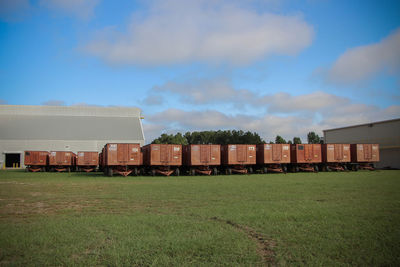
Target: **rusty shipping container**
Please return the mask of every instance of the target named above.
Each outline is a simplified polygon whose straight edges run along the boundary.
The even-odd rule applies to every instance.
[[[290,162],[290,144],[259,144],[256,149],[257,151],[256,156],[257,154],[257,168],[260,169],[262,173],[266,173],[270,171],[275,172],[287,172],[287,166]]]
[[[132,143],[110,143],[105,145],[103,153],[103,165],[108,166],[140,166],[140,144]]]
[[[76,161],[76,154],[72,152],[68,151],[51,151],[49,155],[49,165],[51,169],[51,170],[64,171],[69,171],[73,168],[75,167]]]
[[[220,157],[221,159],[220,145],[208,144],[193,144],[191,145],[187,145],[183,146],[183,163],[187,168],[190,175],[195,175],[195,173],[206,174],[204,175],[209,175],[213,172],[215,176],[218,172],[216,166],[219,166],[221,163]],[[213,167],[211,171],[210,167]]]
[[[246,144],[229,144],[227,145],[222,145],[221,148],[221,161],[223,165],[252,165],[256,164],[256,145]]]
[[[77,162],[76,164],[78,168],[87,172],[95,170],[99,164],[99,154],[98,152],[84,151],[80,151],[78,152],[77,153]]]
[[[291,145],[291,163],[321,163],[322,161],[321,144],[294,144],[296,145]]]
[[[105,174],[112,177],[114,173],[117,173],[126,176],[134,172],[135,175],[137,175],[139,171],[138,169],[141,164],[141,155],[140,144],[136,143],[109,143],[104,146],[102,153],[102,158],[101,160],[102,164],[102,168]]]
[[[25,151],[24,156],[24,165],[27,166],[27,170],[30,171],[36,172],[37,171],[45,171],[45,169],[48,164],[48,160],[49,152],[45,151]]]
[[[146,166],[146,170],[151,173],[151,175],[159,174],[163,175],[168,176],[175,172],[175,175],[180,175],[179,167],[182,166],[182,145],[168,144],[150,144],[142,147],[143,157],[143,165]]]
[[[217,166],[221,164],[220,157],[220,145],[205,144],[195,145],[187,145],[183,147],[183,155],[184,165],[189,166]]]
[[[351,161],[350,146],[350,144],[324,144],[321,146],[322,152],[322,158],[324,163],[346,163]]]
[[[142,147],[143,155],[143,164],[147,166],[182,166],[182,145],[166,144],[150,144]]]
[[[379,144],[351,144],[351,162],[356,163],[370,163],[379,162],[380,158],[379,149]]]
[[[257,145],[257,164],[280,164],[284,163],[285,164],[290,163],[290,145],[288,144],[259,144],[261,145]]]

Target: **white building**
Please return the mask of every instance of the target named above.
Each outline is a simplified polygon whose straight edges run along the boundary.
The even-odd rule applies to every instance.
[[[380,145],[380,162],[375,165],[379,168],[383,168],[387,167],[400,169],[400,119],[390,120],[370,123],[352,126],[333,129],[323,130],[325,143],[349,143],[353,144],[358,143],[376,143]]]
[[[137,108],[111,107],[69,106],[33,106],[11,105],[0,105],[0,162],[1,166],[12,167],[17,165],[23,167],[24,155],[24,150],[65,151],[100,151],[105,144],[110,142],[123,143],[139,143],[144,146],[144,135],[141,120],[141,110]]]

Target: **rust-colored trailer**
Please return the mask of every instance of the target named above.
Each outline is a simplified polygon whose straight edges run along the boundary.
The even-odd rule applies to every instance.
[[[325,171],[335,170],[337,171],[342,170],[346,170],[347,168],[346,164],[347,165],[351,160],[350,148],[350,144],[323,144],[321,145],[322,153],[322,160],[323,164],[321,165],[321,169]]]
[[[321,144],[295,144],[291,146],[291,158],[292,172],[296,172],[300,170],[305,171],[318,171],[318,165],[322,163]]]
[[[76,164],[76,154],[72,152],[68,151],[51,151],[49,155],[49,165],[50,171],[59,171],[57,172],[67,171],[69,172],[75,168]]]
[[[179,167],[182,166],[182,145],[166,144],[150,144],[142,147],[143,157],[143,164],[148,172],[153,176],[158,173],[167,176],[171,175],[173,173],[179,177],[180,171]]]
[[[208,175],[212,174],[217,175],[218,173],[217,166],[220,166],[221,162],[220,151],[220,145],[208,144],[193,144],[191,145],[187,145],[183,146],[183,162],[190,175],[195,175],[196,173]]]
[[[115,172],[123,176],[127,176],[132,173],[134,173],[134,175],[138,175],[141,162],[141,157],[140,144],[134,143],[109,143],[104,146],[102,153],[102,162],[103,172],[107,175],[112,177]]]
[[[96,170],[96,169],[99,164],[99,154],[98,152],[84,151],[80,151],[78,152],[77,153],[77,162],[76,166],[78,171],[82,171],[89,172]]]
[[[258,144],[256,150],[257,148],[257,165],[260,170],[264,173],[271,172],[269,171],[278,172],[287,172],[287,165],[290,164],[290,144]]]
[[[379,162],[380,158],[379,151],[379,144],[351,144],[351,163],[350,165],[353,170],[358,170],[359,168],[373,170],[374,168],[374,164],[375,162]]]
[[[226,145],[221,145],[221,164],[224,169],[226,174],[232,174],[232,172],[240,173],[244,174],[249,172],[250,173],[254,172],[252,166],[256,164],[256,145],[250,144],[230,144]]]
[[[26,171],[36,172],[39,171],[45,171],[48,164],[48,160],[49,152],[45,151],[25,151],[24,162],[25,167],[26,165]]]

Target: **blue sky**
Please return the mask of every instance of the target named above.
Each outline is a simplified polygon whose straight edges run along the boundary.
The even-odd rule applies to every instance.
[[[154,0],[143,1],[67,0],[0,0],[0,103],[22,105],[70,105],[131,106],[140,107],[145,117],[143,121],[147,143],[164,132],[170,133],[200,130],[235,129],[255,131],[268,141],[279,134],[288,139],[299,136],[304,140],[307,131],[315,131],[321,135],[324,129],[400,117],[400,1],[284,0]]]

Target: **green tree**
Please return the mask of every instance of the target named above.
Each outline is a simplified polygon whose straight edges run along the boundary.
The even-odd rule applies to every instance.
[[[319,136],[316,134],[314,133],[316,132],[309,132],[307,135],[307,139],[309,144],[319,144],[321,140]]]
[[[170,135],[164,133],[159,137],[155,139],[152,143],[157,144],[261,144],[266,142],[256,133],[253,133],[249,131],[245,132],[241,130],[219,130],[217,131],[186,132],[183,136],[180,132],[175,135],[170,134]]]
[[[287,143],[286,140],[279,135],[277,135],[275,139],[275,143],[278,144],[286,144]]]
[[[294,137],[293,140],[293,144],[302,144],[302,142],[300,138],[301,137]]]

